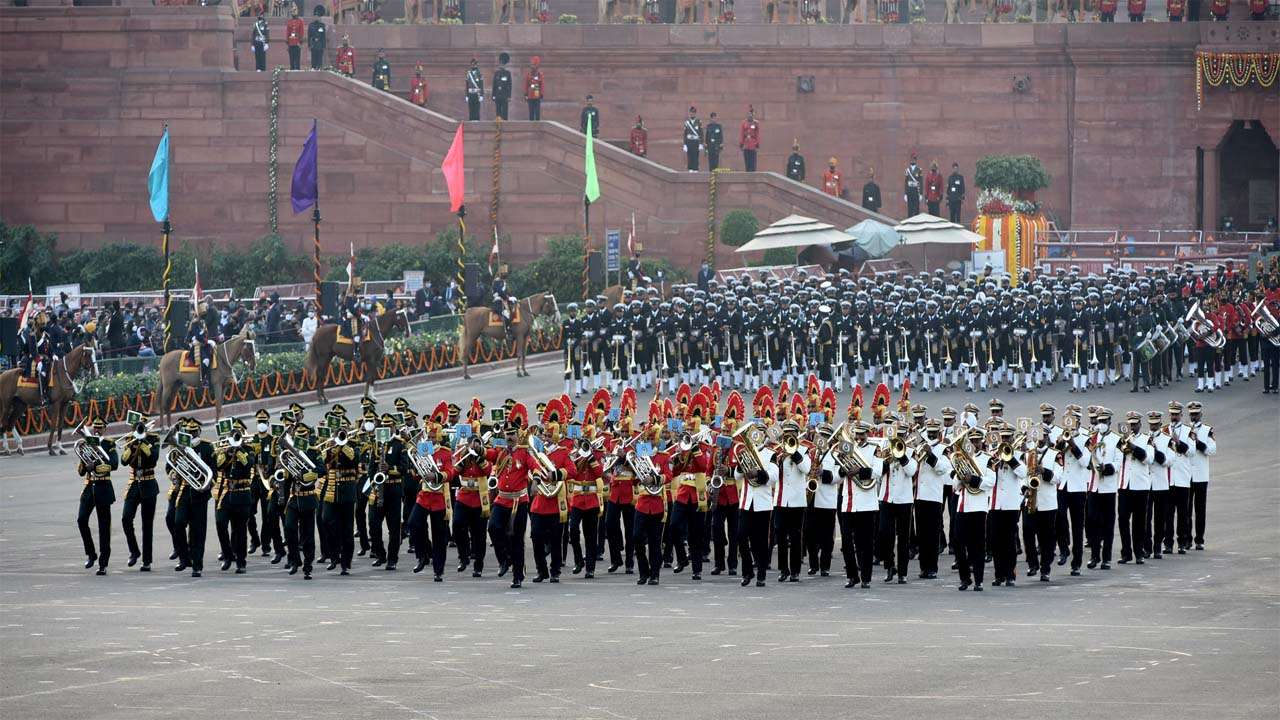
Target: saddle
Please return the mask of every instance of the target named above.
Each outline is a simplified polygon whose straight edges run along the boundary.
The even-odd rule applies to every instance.
[[[39,380],[38,376],[34,374],[34,368],[31,376],[25,375],[19,375],[17,386],[18,389],[28,389],[37,390],[39,386]],[[54,375],[50,372],[48,380],[47,387],[54,388]]]
[[[341,330],[341,325],[339,331],[336,335],[335,344],[344,344],[349,345],[354,343],[353,339],[344,334]],[[362,341],[367,342],[372,340],[372,335],[368,328],[366,327],[363,333]]]
[[[193,357],[191,349],[189,349],[184,351],[180,357],[178,369],[180,373],[200,373],[199,355]],[[218,362],[216,353],[212,353],[210,370],[217,368]]]
[[[505,324],[502,315],[490,309],[489,311],[488,326],[493,327],[501,327]],[[512,309],[511,324],[516,324],[521,322],[521,315],[519,305],[515,305]]]

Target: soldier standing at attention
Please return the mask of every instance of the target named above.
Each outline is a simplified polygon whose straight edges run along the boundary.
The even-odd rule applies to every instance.
[[[911,217],[919,213],[919,205],[923,184],[922,174],[917,162],[917,155],[913,153],[904,174],[904,193],[907,206],[907,216]]]
[[[286,39],[290,70],[300,70],[301,52],[301,47],[306,27],[304,21],[300,18],[298,9],[296,5],[291,11],[291,16],[286,25]]]
[[[493,74],[491,96],[495,106],[495,115],[502,120],[508,120],[508,109],[513,85],[513,81],[511,73],[506,66],[510,59],[508,52],[501,52],[498,57],[498,67]]]
[[[269,28],[264,16],[260,13],[252,28],[252,41],[251,43],[255,60],[255,68],[256,72],[263,72],[266,68],[266,52],[269,46]]]
[[[385,57],[385,50],[379,49],[373,68],[372,84],[375,89],[390,92],[391,88],[391,69],[389,64]]]
[[[342,43],[338,51],[336,61],[336,65],[338,72],[348,77],[354,77],[355,71],[356,57],[355,50],[350,44],[350,39],[348,35],[344,35],[342,39]]]
[[[943,194],[943,179],[938,170],[937,162],[933,161],[924,181],[924,193],[929,214],[940,218],[940,207]]]
[[[786,176],[789,178],[798,182],[803,182],[806,175],[805,159],[799,152],[800,146],[797,138],[793,143],[792,152],[788,158],[786,165]]]
[[[311,70],[320,70],[324,64],[324,54],[327,44],[327,34],[326,27],[322,19],[326,13],[325,6],[316,6],[315,11],[315,18],[308,27],[307,36],[311,57]]]
[[[830,157],[828,164],[828,169],[823,173],[822,189],[824,193],[840,198],[843,192],[842,178],[841,174],[837,169],[838,160],[834,157]]]
[[[409,98],[410,102],[420,107],[425,107],[429,93],[427,81],[423,75],[424,66],[419,62],[415,68],[415,75],[411,80]]]
[[[947,180],[946,191],[947,202],[949,210],[949,220],[954,223],[960,223],[960,213],[965,195],[965,181],[963,175],[959,171],[958,163],[953,162],[952,171]]]
[[[873,212],[878,212],[882,205],[880,188],[874,179],[874,167],[868,170],[868,179],[863,188],[862,193],[862,206]]]
[[[480,121],[480,108],[484,93],[483,79],[476,59],[472,58],[470,67],[465,77],[466,99],[468,110],[468,121]]]
[[[593,137],[598,137],[600,128],[599,111],[593,104],[593,95],[587,94],[585,100],[585,105],[581,111],[580,116],[580,132],[586,134],[588,125],[588,119],[590,119],[591,132]]]
[[[637,116],[636,123],[630,133],[629,148],[630,152],[641,157],[647,157],[647,130],[643,124],[642,116]]]
[[[533,56],[530,61],[531,66],[525,76],[525,97],[528,107],[530,121],[541,121],[540,105],[545,92],[545,84],[544,77],[540,68],[540,56]]]
[[[690,106],[688,116],[683,126],[683,147],[686,153],[687,161],[687,171],[692,172],[699,171],[699,154],[703,144],[703,128],[700,120],[697,116],[696,107]]]
[[[718,113],[712,112],[705,132],[706,142],[706,149],[709,171],[715,171],[719,166],[719,157],[724,141],[724,135],[723,126],[718,122]]]
[[[760,145],[760,129],[759,124],[755,119],[753,107],[749,106],[747,117],[741,124],[739,146],[743,153],[745,171],[750,172],[756,171],[757,152]]]

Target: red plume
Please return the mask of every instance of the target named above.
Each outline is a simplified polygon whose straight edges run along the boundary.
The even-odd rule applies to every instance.
[[[753,411],[756,416],[762,416],[761,409],[764,403],[768,402],[771,407],[773,403],[773,392],[771,387],[766,385],[759,388],[756,393],[753,399]]]
[[[725,420],[731,419],[735,421],[740,421],[746,416],[744,400],[736,389],[729,394],[727,401],[727,406],[724,415]]]

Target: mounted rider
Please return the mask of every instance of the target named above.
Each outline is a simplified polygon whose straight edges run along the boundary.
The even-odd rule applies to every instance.
[[[510,296],[507,283],[507,278],[509,274],[509,267],[504,263],[499,266],[498,273],[493,277],[491,289],[491,310],[502,317],[506,339],[511,340],[513,336],[511,326],[512,317],[511,310],[516,301],[516,297]]]
[[[352,276],[343,298],[343,322],[340,326],[340,330],[353,344],[353,362],[359,364],[360,360],[366,317],[373,309],[372,300],[362,297],[363,284],[358,276]]]
[[[49,370],[61,355],[64,337],[61,327],[55,322],[49,321],[48,310],[40,310],[19,334],[18,343],[22,350],[21,373],[22,377],[36,377],[42,406],[48,404],[48,386]]]
[[[205,318],[208,312],[209,301],[206,297],[199,305],[187,332],[187,342],[190,347],[190,356],[193,362],[198,359],[201,384],[202,389],[210,388],[213,353],[217,343],[209,334]]]

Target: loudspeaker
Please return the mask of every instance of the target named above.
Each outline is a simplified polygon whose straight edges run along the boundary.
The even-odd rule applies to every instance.
[[[605,284],[605,267],[604,258],[601,252],[597,250],[589,251],[588,260],[588,279],[590,283],[603,287]]]
[[[164,346],[160,349],[161,353],[185,347],[185,342],[191,321],[191,303],[187,300],[172,299],[170,305],[170,337],[161,339]]]
[[[20,354],[20,350],[17,337],[18,331],[18,319],[14,317],[4,317],[0,319],[0,356],[8,356],[15,364]]]
[[[335,322],[340,318],[339,296],[341,284],[336,281],[325,281],[321,283],[321,305],[320,312],[322,317],[326,317]]]
[[[468,307],[481,305],[488,306],[489,304],[484,283],[482,279],[480,264],[473,262],[464,264],[464,292]]]

